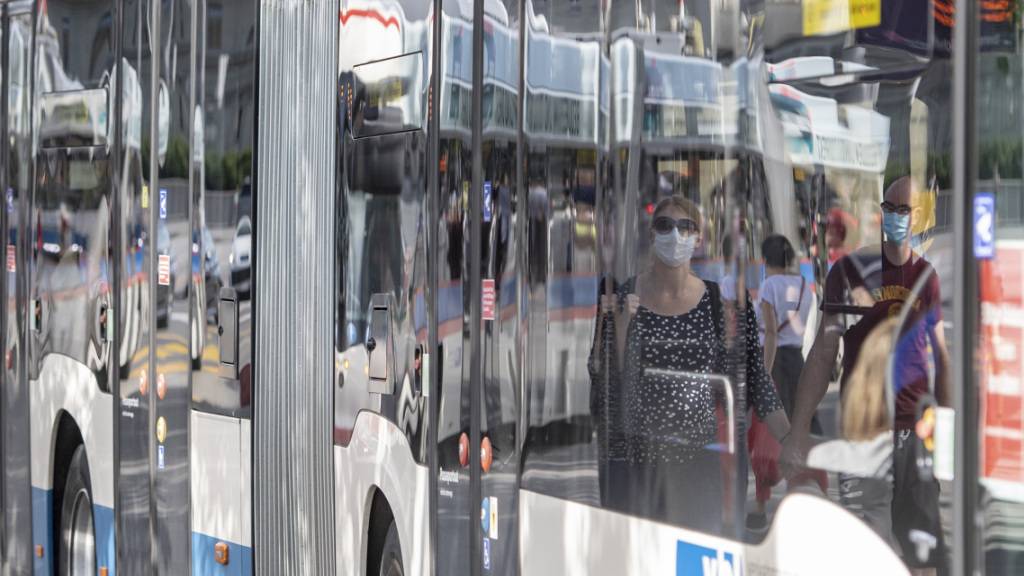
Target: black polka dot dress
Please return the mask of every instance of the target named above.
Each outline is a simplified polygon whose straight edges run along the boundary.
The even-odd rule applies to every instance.
[[[622,386],[622,422],[626,460],[633,464],[682,463],[692,460],[697,453],[718,442],[718,421],[716,398],[722,395],[722,376],[726,374],[726,351],[721,335],[725,333],[724,314],[718,313],[717,323],[712,299],[718,295],[717,287],[709,286],[697,305],[683,315],[662,315],[640,306],[629,328]],[[749,304],[745,316],[746,367],[748,409],[751,405],[761,417],[782,407],[763,365],[763,356],[758,342],[756,321]]]

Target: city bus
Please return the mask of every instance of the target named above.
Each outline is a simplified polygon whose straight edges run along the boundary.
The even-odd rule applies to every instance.
[[[345,0],[329,3],[166,0],[14,0],[0,3],[0,182],[7,281],[1,284],[0,457],[0,571],[4,574],[706,574],[1015,574],[1024,550],[1020,289],[1024,71],[1019,24],[1002,4],[795,2],[766,0],[669,3],[514,0]],[[768,278],[782,274],[800,291],[786,295],[790,356],[805,362],[795,375],[770,370],[763,348]],[[891,326],[883,360],[866,361],[878,325]],[[784,271],[763,248],[782,236],[791,248]],[[877,415],[869,437],[851,432],[856,408]],[[867,368],[880,369],[878,381],[857,380]]]

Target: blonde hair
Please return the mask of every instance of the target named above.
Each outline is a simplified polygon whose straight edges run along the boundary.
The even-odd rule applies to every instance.
[[[844,438],[854,441],[869,440],[881,433],[893,429],[886,390],[892,383],[888,381],[889,357],[894,346],[894,334],[898,326],[897,318],[888,318],[876,326],[865,339],[861,347],[852,372],[847,381],[842,397],[842,433]]]
[[[702,219],[700,210],[694,202],[680,195],[676,194],[664,198],[657,203],[653,212],[652,217],[656,217],[669,208],[675,208],[681,211],[697,223],[698,227],[702,227]]]

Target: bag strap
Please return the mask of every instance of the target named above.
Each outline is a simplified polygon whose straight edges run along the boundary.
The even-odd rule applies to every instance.
[[[705,281],[706,287],[709,293],[711,299],[712,317],[714,324],[717,337],[719,341],[724,341],[722,330],[722,303],[720,289],[719,285],[715,282],[709,281]]]
[[[801,275],[801,287],[796,308],[798,314],[802,304],[802,300],[804,295],[806,282],[806,278]],[[782,330],[790,324],[791,317],[787,317],[785,321],[778,326],[777,332],[781,333]]]

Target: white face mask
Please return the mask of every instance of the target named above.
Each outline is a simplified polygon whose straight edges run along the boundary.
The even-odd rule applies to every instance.
[[[675,268],[688,263],[694,253],[697,239],[696,235],[681,235],[678,230],[674,229],[670,232],[662,234],[656,233],[654,241],[654,249],[657,256],[665,265]]]

